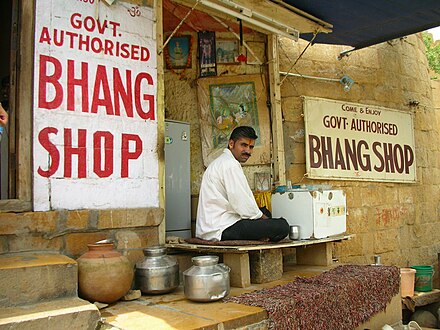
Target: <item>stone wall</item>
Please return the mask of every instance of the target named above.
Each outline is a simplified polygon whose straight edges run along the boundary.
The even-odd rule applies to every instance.
[[[437,229],[440,223],[440,149],[438,144],[440,131],[438,110],[439,100],[438,95],[434,103],[423,42],[420,35],[413,35],[405,38],[384,43],[353,52],[347,57],[337,60],[339,53],[349,47],[337,46],[315,45],[307,50],[291,72],[306,75],[338,79],[347,74],[356,81],[350,92],[344,92],[341,83],[296,77],[287,77],[282,86],[282,107],[284,119],[284,131],[287,177],[294,183],[328,184],[336,188],[343,188],[347,194],[347,207],[349,215],[347,219],[347,232],[356,234],[355,238],[347,242],[335,245],[334,255],[341,262],[364,263],[373,263],[373,255],[380,255],[383,263],[404,266],[419,264],[434,265],[437,271],[437,254],[440,250],[440,242],[437,238]],[[302,95],[319,97],[387,107],[403,111],[414,112],[417,176],[417,183],[396,183],[319,180],[306,180],[305,175],[304,124],[302,117]],[[306,41],[295,44],[282,39],[281,46],[280,71],[288,71],[302,50],[306,45]],[[409,101],[417,101],[419,106],[411,106]]]
[[[147,208],[141,209],[93,210],[61,211],[17,213],[0,213],[0,253],[32,252],[56,252],[66,255],[75,259],[87,251],[87,245],[104,239],[113,239],[118,250],[126,255],[134,263],[143,257],[142,248],[159,244],[160,228],[164,218],[163,210],[159,208]]]

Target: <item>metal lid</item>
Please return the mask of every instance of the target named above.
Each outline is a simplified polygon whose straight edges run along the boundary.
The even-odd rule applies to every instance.
[[[143,249],[144,255],[147,256],[154,257],[161,256],[165,255],[167,251],[166,247],[160,246],[152,246],[154,247],[150,247]]]
[[[194,265],[199,266],[212,266],[217,264],[220,257],[212,255],[208,255],[206,256],[200,256],[194,257],[191,259]]]

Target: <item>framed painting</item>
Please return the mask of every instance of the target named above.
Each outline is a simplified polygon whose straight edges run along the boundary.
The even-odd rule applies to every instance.
[[[216,59],[216,52],[215,54],[216,47],[215,32],[207,31],[198,32],[199,46],[199,54],[200,76],[202,77],[213,76],[217,76]]]
[[[202,152],[204,164],[207,167],[211,161],[218,157],[227,146],[230,134],[235,127],[240,126],[252,126],[255,130],[258,136],[255,145],[254,152],[245,165],[270,164],[270,126],[269,113],[266,102],[266,97],[267,93],[263,84],[263,77],[259,75],[241,75],[239,76],[229,76],[199,79],[197,88],[200,110],[200,122],[202,141]]]
[[[235,39],[216,39],[216,50],[217,64],[239,64],[237,58],[239,54],[239,41]]]
[[[192,59],[191,52],[192,48],[191,37],[190,35],[185,35],[183,36],[176,36],[172,37],[166,47],[164,52],[166,63],[166,67],[169,69],[183,69],[192,67]]]

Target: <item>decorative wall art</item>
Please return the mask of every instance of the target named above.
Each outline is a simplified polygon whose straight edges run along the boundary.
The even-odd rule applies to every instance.
[[[192,67],[192,58],[191,54],[192,48],[192,41],[190,35],[186,35],[182,36],[175,36],[171,38],[164,51],[167,69],[173,70],[176,69],[184,69]]]
[[[239,64],[237,58],[239,54],[239,40],[235,39],[216,39],[216,48],[217,64]]]
[[[269,114],[266,103],[266,92],[263,82],[263,77],[259,75],[244,75],[240,76],[233,76],[198,79],[198,96],[200,108],[200,116],[202,144],[202,150],[204,165],[208,166],[210,162],[222,153],[223,149],[227,147],[230,134],[235,127],[244,125],[251,126],[255,129],[258,136],[252,156],[244,165],[266,164],[270,163],[270,125]]]
[[[216,51],[215,32],[206,31],[198,33],[199,45],[199,57],[200,73],[200,77],[215,76],[217,75],[216,64]]]

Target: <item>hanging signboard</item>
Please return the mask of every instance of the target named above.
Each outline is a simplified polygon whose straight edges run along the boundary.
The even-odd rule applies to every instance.
[[[306,169],[309,177],[316,179],[362,180],[371,181],[416,182],[415,148],[413,124],[413,118],[411,113],[394,110],[381,107],[318,98],[304,97],[304,111],[306,135]]]
[[[93,208],[97,209],[120,208],[155,207],[159,205],[156,104],[157,78],[156,44],[153,9],[120,1],[112,3],[94,0],[36,0],[35,41],[33,156],[34,180],[34,211]]]

